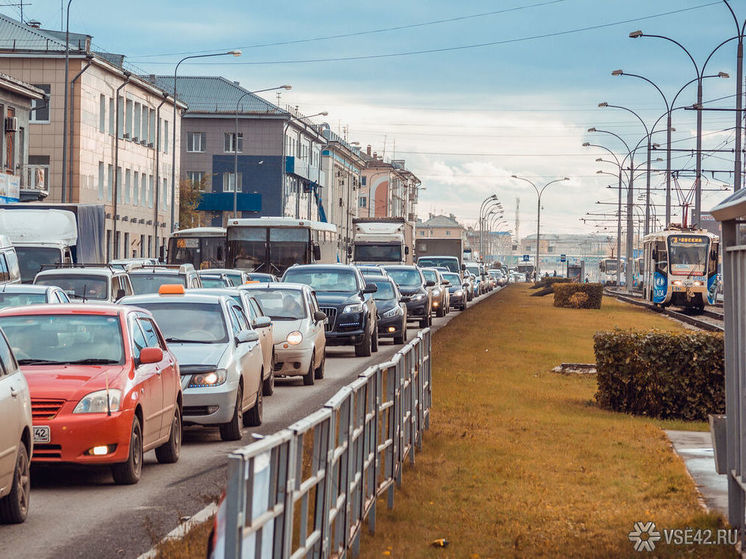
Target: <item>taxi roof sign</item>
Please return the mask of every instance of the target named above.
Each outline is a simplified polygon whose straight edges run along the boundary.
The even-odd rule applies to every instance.
[[[158,290],[159,295],[185,295],[185,289],[184,285],[180,284],[164,284],[160,286],[159,291]]]

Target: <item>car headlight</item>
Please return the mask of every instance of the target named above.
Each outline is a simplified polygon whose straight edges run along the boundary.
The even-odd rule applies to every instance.
[[[427,295],[423,294],[416,294],[411,297],[411,301],[421,301],[425,299]]]
[[[356,303],[349,305],[345,306],[342,312],[343,314],[350,313],[359,313],[363,312],[363,307],[362,303]]]
[[[456,297],[460,297],[463,296],[463,290],[459,289],[454,292],[454,294]]]
[[[401,315],[403,313],[402,312],[401,308],[397,306],[383,313],[382,317],[385,318],[389,318]]]
[[[297,331],[292,331],[294,332],[289,333],[286,339],[287,343],[291,345],[297,345],[301,343],[303,339],[303,336],[301,332]]]
[[[208,387],[220,385],[226,381],[227,375],[227,371],[224,369],[217,369],[213,371],[193,375],[187,388],[202,387]]]
[[[121,391],[117,389],[110,389],[108,390],[100,390],[89,394],[80,400],[74,409],[72,413],[106,413],[109,411],[115,412],[119,410],[121,399]],[[108,393],[108,401],[109,405],[107,407],[107,391]]]

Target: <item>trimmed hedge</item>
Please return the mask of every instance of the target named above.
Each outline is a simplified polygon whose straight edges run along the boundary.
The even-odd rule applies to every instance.
[[[554,307],[593,309],[600,309],[603,295],[603,285],[599,283],[563,283],[553,285],[554,293],[554,303]],[[575,296],[577,294],[582,294],[586,297]]]
[[[554,284],[561,283],[568,283],[572,281],[570,278],[560,277],[547,277],[542,279],[529,288],[536,289],[550,287]]]
[[[596,354],[598,390],[595,397],[601,407],[610,410],[665,419],[706,420],[708,415],[725,413],[724,373],[724,338],[722,333],[702,332],[675,333],[656,331],[641,332],[616,330],[609,332],[597,332],[594,337],[594,350]]]

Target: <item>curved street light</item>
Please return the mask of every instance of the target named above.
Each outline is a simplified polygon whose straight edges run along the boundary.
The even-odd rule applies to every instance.
[[[541,206],[541,199],[542,195],[548,186],[557,182],[566,181],[570,180],[568,177],[552,180],[540,188],[533,182],[526,178],[515,175],[511,175],[512,178],[528,182],[533,187],[537,194],[537,235],[535,273],[535,281],[539,281],[540,275],[540,228]]]

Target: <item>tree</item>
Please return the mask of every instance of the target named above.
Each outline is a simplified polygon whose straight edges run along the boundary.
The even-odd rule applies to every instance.
[[[200,222],[200,216],[197,210],[199,204],[204,190],[206,186],[207,177],[203,177],[201,181],[197,182],[187,179],[181,181],[179,187],[179,228],[187,228],[199,226]]]

